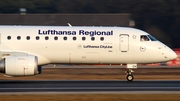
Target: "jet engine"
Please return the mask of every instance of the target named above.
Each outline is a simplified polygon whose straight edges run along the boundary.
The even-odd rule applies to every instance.
[[[38,67],[38,58],[36,56],[28,55],[26,56],[9,56],[0,61],[0,72],[7,74],[5,75],[16,76],[20,76],[35,75],[41,73],[40,69]]]

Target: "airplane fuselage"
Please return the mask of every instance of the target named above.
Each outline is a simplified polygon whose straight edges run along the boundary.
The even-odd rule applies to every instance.
[[[0,26],[1,42],[1,46],[0,44],[1,54],[2,58],[8,54],[20,54],[24,55],[25,54],[29,54],[34,55],[38,57],[38,64],[40,65],[52,63],[85,63],[92,64],[90,63],[110,64],[133,63],[150,63],[167,61],[172,59],[171,57],[165,56],[169,54],[167,52],[173,51],[165,45],[158,41],[146,41],[144,42],[140,41],[140,35],[149,35],[142,31],[135,29],[131,28],[115,27],[60,27],[36,26],[32,27],[24,26]],[[8,37],[12,37],[9,40]]]
[[[41,66],[47,64],[53,63],[66,64],[127,64],[127,68],[138,68],[133,64],[144,63],[150,63],[163,62],[175,59],[177,56],[174,51],[164,44],[157,40],[149,34],[143,31],[136,29],[132,28],[120,27],[83,27],[53,26],[0,26],[0,71],[8,75],[34,75],[38,73],[38,69],[37,66]],[[131,71],[128,71],[129,76],[128,80],[132,80]]]

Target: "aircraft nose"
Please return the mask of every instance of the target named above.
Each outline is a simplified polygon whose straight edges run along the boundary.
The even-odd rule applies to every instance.
[[[177,58],[177,55],[173,50],[170,54],[169,58],[172,59],[172,60]]]
[[[173,49],[167,48],[167,50],[165,54],[164,53],[165,57],[166,58],[169,60],[173,60],[177,58],[177,54],[172,50]]]

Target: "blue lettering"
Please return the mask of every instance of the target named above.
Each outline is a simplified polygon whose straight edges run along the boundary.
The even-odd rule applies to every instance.
[[[66,31],[56,30],[52,30],[48,29],[50,30],[38,30],[38,34],[41,35],[76,35],[76,31]],[[97,31],[95,30],[93,31],[79,30],[79,35],[83,35],[88,36],[88,35],[92,37],[93,36],[112,36],[113,35],[113,31],[112,30],[110,31]]]
[[[89,31],[79,30],[79,35],[84,35],[95,36],[95,35],[99,36],[103,35],[101,36],[105,35],[108,36],[112,36],[113,35],[113,31],[95,31],[97,30],[93,31]]]
[[[44,30],[38,30],[38,34],[41,35],[76,35],[76,31],[63,31],[51,30],[42,31]]]

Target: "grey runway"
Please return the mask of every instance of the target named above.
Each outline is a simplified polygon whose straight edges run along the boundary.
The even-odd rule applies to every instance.
[[[108,80],[79,80],[60,80],[56,81],[0,81],[0,93],[7,92],[91,92],[106,91],[104,92],[121,91],[180,91],[180,81],[133,81],[133,82]]]

